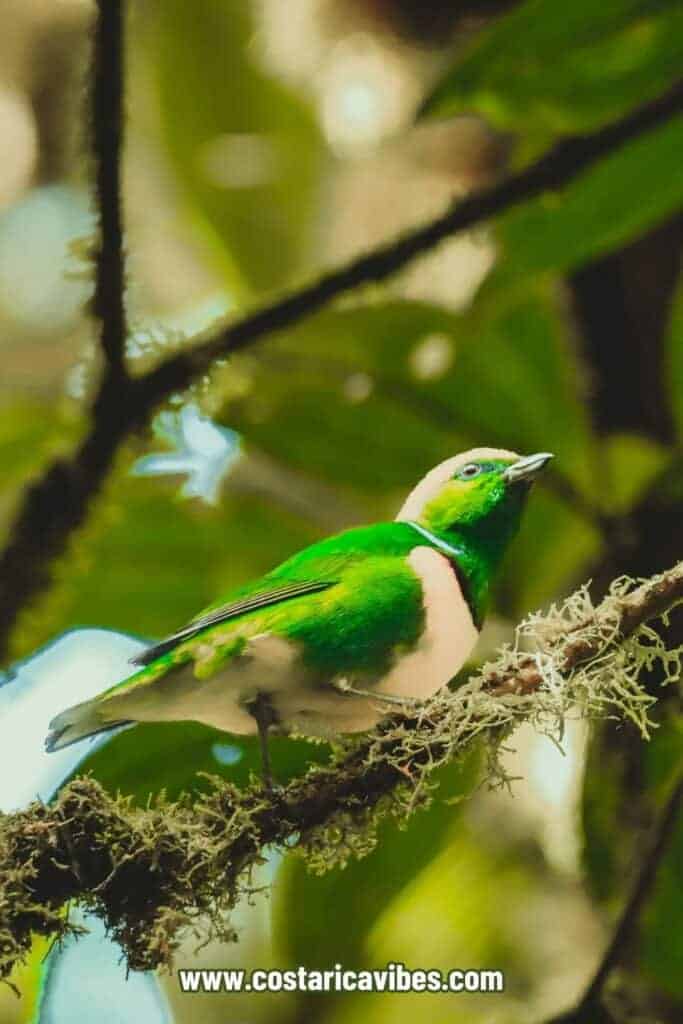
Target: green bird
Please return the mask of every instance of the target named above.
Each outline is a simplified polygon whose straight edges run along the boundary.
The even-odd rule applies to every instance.
[[[495,573],[518,526],[531,482],[552,456],[547,452],[524,457],[502,449],[476,448],[440,463],[412,490],[395,521],[357,527],[311,545],[260,578],[227,594],[180,630],[136,656],[137,672],[97,697],[64,710],[51,722],[45,748],[50,752],[123,723],[195,720],[233,734],[260,734],[265,780],[270,780],[267,740],[269,731],[324,737],[367,730],[394,706],[429,697],[447,684],[469,657],[482,626]]]

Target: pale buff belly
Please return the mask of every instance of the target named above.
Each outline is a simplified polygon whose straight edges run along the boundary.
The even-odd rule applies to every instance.
[[[249,656],[204,682],[198,682],[189,667],[165,679],[145,693],[131,694],[119,712],[138,721],[193,720],[233,733],[246,735],[256,733],[256,722],[244,704],[258,692],[266,693],[282,731],[321,737],[367,730],[397,705],[381,700],[381,694],[408,699],[426,699],[447,684],[463,665],[479,637],[456,576],[445,557],[427,546],[415,549],[408,560],[422,584],[425,615],[425,630],[416,648],[398,659],[380,680],[347,680],[351,684],[378,694],[377,700],[337,691],[332,680],[324,683],[305,676],[298,651],[288,641],[276,636],[252,637]]]

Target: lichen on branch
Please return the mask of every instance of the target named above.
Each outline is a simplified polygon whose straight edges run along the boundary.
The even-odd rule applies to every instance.
[[[204,938],[234,939],[228,913],[250,887],[250,869],[260,861],[266,846],[297,848],[319,870],[371,850],[378,820],[387,814],[402,820],[434,797],[433,771],[438,765],[463,756],[478,738],[488,750],[488,778],[493,784],[503,777],[498,754],[502,742],[516,726],[526,721],[542,732],[558,734],[567,715],[608,716],[635,723],[645,739],[650,731],[648,711],[655,699],[643,686],[642,673],[660,663],[665,684],[680,679],[683,649],[666,646],[667,614],[683,600],[683,563],[640,584],[625,578],[614,581],[605,599],[594,605],[585,586],[545,614],[535,613],[518,625],[515,640],[456,689],[446,691],[406,712],[385,717],[373,731],[339,745],[328,764],[314,767],[273,794],[255,784],[241,790],[217,778],[209,795],[169,803],[162,797],[140,810],[127,799],[109,795],[94,779],[79,778],[66,785],[53,804],[34,803],[24,810],[0,817],[0,976],[5,977],[28,952],[34,932],[59,939],[77,931],[63,911],[73,899],[100,917],[120,944],[131,969],[170,968],[177,946],[190,930]]]

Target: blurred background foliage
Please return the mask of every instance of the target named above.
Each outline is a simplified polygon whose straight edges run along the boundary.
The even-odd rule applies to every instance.
[[[149,434],[130,444],[56,574],[55,585],[22,618],[13,643],[18,658],[72,626],[103,626],[149,638],[165,633],[210,600],[327,532],[394,514],[401,497],[431,464],[473,443],[556,452],[552,473],[536,495],[505,567],[478,657],[509,637],[516,619],[591,577],[596,595],[619,573],[648,574],[671,565],[682,553],[683,297],[680,284],[683,117],[616,151],[559,195],[537,197],[488,226],[447,242],[381,288],[368,288],[219,366],[169,409],[195,404],[208,433],[187,442],[199,468],[224,478],[217,503],[179,497],[178,475],[131,475],[135,461],[165,446]],[[596,129],[661,93],[681,71],[683,10],[674,0],[426,2],[412,0],[130,0],[125,181],[131,365],[143,369],[215,322],[438,213],[452,197],[494,182],[570,133]],[[576,997],[591,974],[629,884],[649,828],[680,766],[682,720],[674,691],[656,709],[659,727],[647,746],[627,727],[569,725],[563,755],[546,740],[522,729],[508,756],[513,794],[476,791],[477,758],[443,772],[441,796],[471,796],[463,803],[438,799],[403,831],[387,823],[371,856],[319,877],[293,855],[268,862],[275,896],[239,911],[242,940],[235,948],[185,952],[186,963],[227,966],[376,965],[502,967],[508,976],[505,996],[179,997],[173,980],[165,982],[177,1021],[401,1022],[541,1022]],[[23,485],[86,430],[86,408],[99,367],[94,325],[87,311],[92,223],[85,103],[92,8],[90,0],[7,0],[0,50],[0,341],[4,369],[0,381],[0,530],[6,538]],[[244,781],[257,762],[254,747],[194,725],[142,727],[119,735],[85,762],[108,785],[145,800],[150,793],[204,786],[203,770]],[[616,1019],[671,1022],[683,1020],[683,824],[664,863],[628,963],[609,983]],[[325,753],[325,747],[279,739],[275,767],[283,779]],[[223,465],[211,447],[210,424],[239,432],[242,453]],[[12,996],[0,994],[0,1020],[24,1019]]]

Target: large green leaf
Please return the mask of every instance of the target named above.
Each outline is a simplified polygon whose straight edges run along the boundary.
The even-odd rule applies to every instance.
[[[14,654],[23,656],[65,629],[92,626],[109,628],[151,638],[169,633],[216,599],[217,595],[267,570],[320,535],[313,524],[266,497],[239,493],[227,486],[222,504],[218,508],[176,499],[177,482],[131,477],[122,466],[93,512],[85,530],[75,537],[69,556],[58,565],[57,583],[43,601],[24,616],[14,634]]]
[[[613,730],[596,729],[586,765],[583,800],[584,864],[592,893],[599,901],[607,901],[617,915],[629,892],[648,846],[648,832],[654,825],[673,784],[680,777],[683,724],[680,714],[670,708],[657,712],[658,725],[649,744],[625,728],[618,736]],[[680,967],[683,950],[683,906],[680,899],[683,857],[683,825],[682,821],[676,828],[657,870],[652,892],[639,921],[639,933],[634,955],[634,963],[648,981],[667,992],[670,997],[683,1001],[683,988]]]
[[[163,132],[173,163],[184,186],[186,202],[227,275],[233,292],[247,294],[285,282],[296,270],[310,246],[310,218],[321,165],[321,138],[305,102],[263,71],[256,54],[249,5],[237,0],[204,0],[200,14],[194,6],[179,0],[152,3],[147,24],[147,40],[157,68]]]
[[[519,131],[527,148],[558,133],[583,131],[613,118],[662,91],[680,72],[683,25],[683,11],[677,3],[646,0],[611,0],[598,4],[585,0],[562,6],[551,0],[528,0],[475,39],[470,49],[441,79],[424,104],[424,113],[444,116],[474,109],[503,127]]]
[[[523,450],[553,450],[562,473],[580,485],[589,481],[590,436],[576,361],[552,288],[531,288],[514,303],[488,315],[459,315],[435,306],[410,302],[391,302],[351,309],[326,311],[262,350],[250,363],[251,385],[244,399],[227,407],[224,414],[265,450],[335,481],[374,490],[410,487],[434,462],[472,444],[490,444]],[[421,349],[434,343],[450,352],[442,370],[425,377],[417,366]],[[356,383],[365,387],[360,398],[355,390]]]
[[[265,571],[314,539],[314,528],[264,498],[236,494],[227,488],[221,508],[210,508],[199,503],[174,501],[172,495],[176,485],[136,479],[121,481],[115,497],[111,497],[90,535],[83,538],[76,557],[63,573],[62,582],[65,600],[58,627],[100,625],[152,637],[163,635],[189,619],[223,592]]]
[[[677,428],[679,439],[683,438],[683,285],[679,284],[674,300],[669,333],[669,340],[667,358],[665,366],[669,397]]]
[[[483,289],[510,296],[515,288],[525,289],[529,276],[552,270],[566,272],[624,244],[661,222],[683,202],[683,176],[680,172],[680,155],[683,150],[683,116],[677,116],[660,128],[638,138],[603,160],[562,192],[543,195],[506,214],[497,224],[502,258]]]
[[[75,437],[77,427],[83,426],[75,415],[70,418],[52,404],[31,400],[8,403],[0,409],[0,463],[4,488],[10,484],[26,482],[32,473],[53,453],[67,445]]]
[[[683,1010],[683,977],[681,973],[683,958],[683,904],[681,900],[683,881],[683,820],[679,820],[664,857],[658,869],[653,894],[643,916],[640,940],[639,959],[645,973],[668,993],[680,1001],[679,1005]],[[683,765],[681,750],[683,746],[683,718],[672,710],[665,720],[645,758],[646,780],[653,794],[653,798],[659,808],[668,796],[672,785],[680,778]]]

